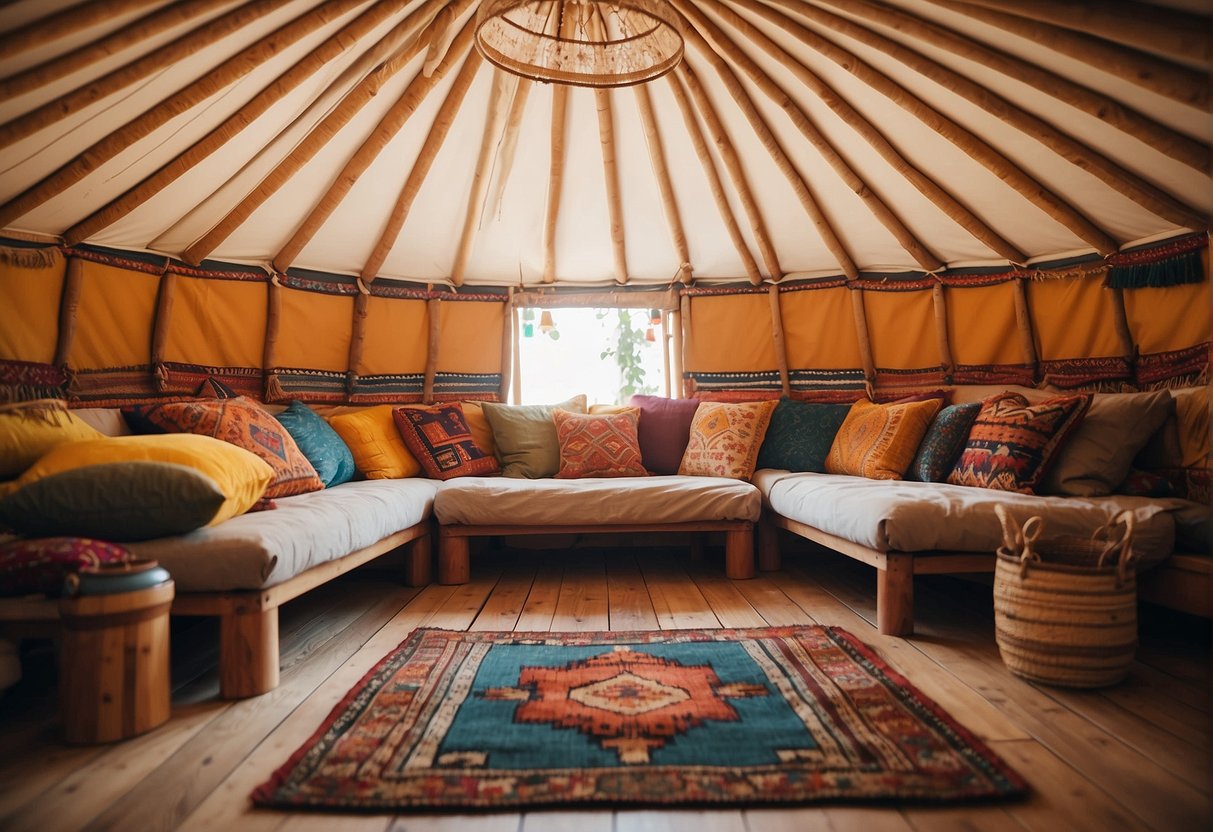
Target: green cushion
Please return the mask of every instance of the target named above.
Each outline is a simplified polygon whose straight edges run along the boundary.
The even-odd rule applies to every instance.
[[[226,500],[224,493],[212,478],[194,468],[179,464],[148,461],[127,461],[86,466],[47,476],[23,486],[0,501],[0,523],[29,536],[73,536],[115,541],[136,541],[189,532],[206,525],[217,513]]]
[[[287,409],[275,416],[295,441],[300,450],[316,470],[325,487],[330,487],[350,481],[356,473],[355,461],[352,452],[337,433],[325,420],[299,401],[293,401]]]
[[[533,479],[553,477],[560,468],[559,442],[551,413],[556,409],[586,414],[586,395],[579,395],[559,404],[515,406],[485,402],[482,408],[493,430],[496,452],[503,465],[503,474],[508,477]]]
[[[804,402],[783,398],[778,403],[772,415],[757,461],[757,468],[781,469],[798,472],[825,472],[825,461],[835,437],[850,409],[850,405]]]

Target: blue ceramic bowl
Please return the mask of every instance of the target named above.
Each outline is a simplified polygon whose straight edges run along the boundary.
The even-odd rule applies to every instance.
[[[170,574],[154,560],[144,559],[135,559],[125,562],[117,562],[84,567],[77,573],[66,577],[64,595],[71,597],[90,596],[131,592],[150,588],[170,580]]]

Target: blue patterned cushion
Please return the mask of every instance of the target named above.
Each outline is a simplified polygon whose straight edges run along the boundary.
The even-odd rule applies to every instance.
[[[355,462],[351,451],[334,429],[322,418],[300,401],[293,401],[287,409],[275,416],[295,441],[302,453],[314,467],[326,488],[350,481],[356,473]]]
[[[973,424],[981,410],[981,402],[944,407],[937,415],[929,428],[907,473],[907,479],[925,482],[944,482],[963,450]]]
[[[850,409],[850,404],[811,403],[782,398],[776,406],[757,460],[757,468],[784,469],[797,472],[825,472],[825,461],[835,437]]]

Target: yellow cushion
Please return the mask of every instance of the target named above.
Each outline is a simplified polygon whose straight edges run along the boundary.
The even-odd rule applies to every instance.
[[[626,413],[630,411],[639,409],[627,405],[605,404],[591,404],[588,409],[589,415],[616,415]]]
[[[496,448],[492,428],[479,401],[465,401],[461,403],[464,415],[476,444],[483,451],[490,456],[495,455]]]
[[[70,412],[61,400],[47,399],[0,406],[0,480],[18,476],[47,452],[59,444],[78,440],[102,438],[102,434]]]
[[[394,405],[381,405],[356,412],[337,415],[330,418],[329,423],[350,449],[354,457],[357,469],[368,479],[395,479],[417,476],[421,471],[421,466],[406,447],[397,429],[392,414]]]
[[[777,402],[769,401],[738,403],[701,402],[696,410],[690,428],[689,440],[678,471],[680,475],[712,476],[748,480],[753,476],[757,457]]]
[[[854,403],[835,437],[826,461],[826,473],[852,475],[875,479],[901,480],[914,458],[920,443],[942,404],[940,398],[917,402],[878,404],[864,399]]]
[[[193,468],[210,477],[223,493],[225,500],[208,525],[213,525],[248,511],[264,494],[274,475],[274,470],[265,462],[249,451],[232,444],[210,437],[191,434],[165,434],[98,438],[61,444],[42,457],[17,480],[16,485],[22,487],[52,475],[80,468],[118,462],[146,461],[172,463]]]

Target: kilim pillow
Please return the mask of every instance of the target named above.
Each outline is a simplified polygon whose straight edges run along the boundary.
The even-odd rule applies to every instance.
[[[685,475],[713,476],[749,480],[754,473],[757,457],[777,402],[768,401],[733,404],[701,401],[696,411],[690,428],[688,444],[677,473]]]
[[[907,479],[925,482],[944,482],[964,447],[973,423],[981,409],[981,403],[970,403],[943,407],[934,419],[920,444],[916,455],[907,473]]]
[[[268,499],[306,493],[322,489],[324,485],[314,468],[281,423],[254,401],[245,397],[226,399],[204,399],[148,405],[136,408],[145,420],[161,429],[174,433],[186,433],[214,437],[250,451],[269,464],[275,475],[264,495]]]
[[[395,408],[392,415],[404,443],[420,464],[426,476],[431,479],[446,480],[462,476],[478,476],[500,473],[500,467],[495,457],[485,452],[475,441],[461,405],[457,402],[429,407]]]
[[[101,438],[102,434],[75,416],[62,400],[48,399],[0,405],[0,480],[16,477],[32,465],[45,453],[60,444],[76,440]]]
[[[421,466],[409,451],[395,423],[392,405],[381,405],[349,413],[343,413],[329,418],[329,424],[338,434],[353,454],[357,470],[368,479],[397,479],[417,476],[421,471]]]
[[[65,576],[79,571],[82,567],[124,562],[132,557],[131,552],[125,548],[108,542],[78,537],[55,537],[39,539],[19,539],[0,545],[0,595],[17,596],[39,593],[58,595],[63,587]]]
[[[825,472],[825,461],[837,433],[851,408],[844,404],[812,403],[783,398],[776,405],[757,460],[757,468],[783,469],[796,472]]]
[[[639,409],[631,408],[618,414],[578,414],[556,409],[553,414],[559,446],[560,466],[556,478],[647,476],[647,472],[642,462],[638,436]]]
[[[939,398],[916,402],[880,404],[861,399],[853,404],[835,438],[826,460],[827,473],[860,476],[872,479],[902,479],[910,465],[921,441],[941,405]]]
[[[581,394],[559,404],[514,406],[499,403],[483,402],[482,408],[493,430],[497,456],[503,465],[503,474],[508,477],[531,478],[545,478],[554,476],[560,467],[559,446],[551,413],[557,409],[580,413],[586,413],[586,396]]]
[[[1026,399],[1018,394],[1008,393],[987,399],[971,429],[965,448],[947,479],[948,483],[1024,493],[1035,493],[1035,487],[1042,481],[1064,440],[1081,420],[1091,401],[1090,395],[1055,398],[1030,406]]]
[[[350,481],[356,473],[356,465],[351,451],[332,427],[321,417],[300,401],[293,401],[285,411],[275,414],[275,418],[286,428],[302,452],[315,469],[326,488]]]

